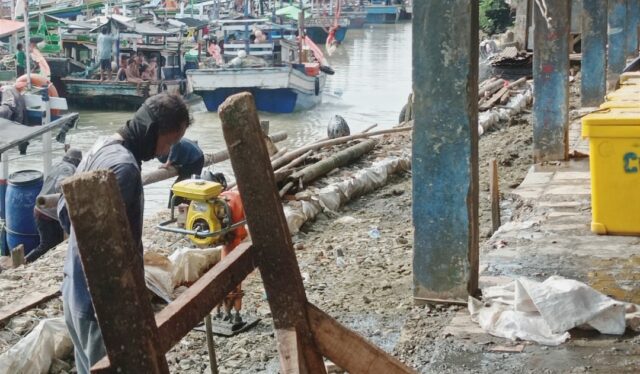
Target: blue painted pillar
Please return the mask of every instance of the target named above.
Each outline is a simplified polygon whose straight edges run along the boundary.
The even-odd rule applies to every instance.
[[[568,128],[569,76],[569,39],[571,12],[571,0],[555,0],[543,2],[534,2],[534,48],[533,69],[534,89],[533,120],[534,162],[538,163],[547,161],[566,160],[568,155],[568,144],[567,140]]]
[[[599,105],[603,102],[606,91],[606,55],[607,33],[607,5],[606,1],[598,0],[583,0],[582,17],[582,59],[581,72],[582,76],[581,83],[581,105],[584,107],[594,107]]]
[[[640,17],[640,0],[627,0],[627,16],[625,25],[626,43],[626,49],[628,57],[637,57],[638,53],[638,25]]]
[[[466,300],[469,293],[476,294],[478,281],[478,81],[478,0],[423,0],[414,2],[413,15],[413,88],[415,96],[415,118],[413,134],[413,199],[414,253],[413,259],[414,295],[416,302],[446,300]]]
[[[626,60],[625,46],[626,42],[625,34],[626,0],[608,0],[608,47],[607,84],[608,90],[615,89],[619,76],[622,72],[625,66]]]

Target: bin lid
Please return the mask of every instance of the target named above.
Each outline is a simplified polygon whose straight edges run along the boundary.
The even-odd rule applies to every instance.
[[[640,90],[619,90],[614,92],[613,92],[606,95],[606,101],[640,101]],[[633,85],[629,87],[634,87]]]
[[[9,184],[18,186],[23,185],[27,185],[41,182],[43,179],[43,173],[39,171],[35,170],[22,170],[12,173],[9,177]]]
[[[608,101],[601,104],[599,108],[602,109],[626,108],[640,108],[640,100],[638,101]]]
[[[634,72],[627,72],[620,75],[620,82],[623,83],[629,79],[640,78],[640,72],[636,71]]]

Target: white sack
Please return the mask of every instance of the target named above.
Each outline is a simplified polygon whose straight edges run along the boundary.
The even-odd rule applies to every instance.
[[[43,319],[32,331],[12,347],[0,356],[0,373],[25,374],[30,374],[37,373],[46,374],[54,358],[62,359],[70,354],[73,348],[73,344],[70,338],[63,318]]]

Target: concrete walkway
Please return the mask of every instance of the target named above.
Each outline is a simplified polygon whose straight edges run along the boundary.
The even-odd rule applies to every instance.
[[[591,217],[589,159],[584,158],[552,165],[537,165],[532,168],[521,185],[507,199],[502,208],[513,212],[513,219],[503,225],[481,249],[480,264],[480,287],[505,283],[521,276],[542,281],[553,274],[583,281],[598,290],[619,300],[640,303],[640,237],[622,236],[598,236],[590,232]],[[571,330],[571,341],[557,347],[546,347],[524,342],[515,343],[505,339],[493,337],[483,332],[464,310],[457,315],[446,330],[440,351],[432,361],[433,369],[469,368],[468,372],[551,372],[555,373],[578,372],[640,372],[640,335],[629,333],[622,337],[601,335],[596,332]],[[570,131],[571,149],[588,154],[588,142],[580,138],[580,120],[575,120]]]

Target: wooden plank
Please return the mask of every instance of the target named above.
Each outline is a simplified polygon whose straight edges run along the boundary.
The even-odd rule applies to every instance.
[[[334,319],[310,303],[306,307],[308,317],[316,344],[321,353],[341,368],[350,373],[383,373],[387,374],[402,373],[415,373],[415,371],[381,349],[375,346],[358,334],[343,326]]]
[[[491,206],[492,230],[494,232],[498,230],[501,224],[500,209],[499,177],[498,172],[497,160],[495,158],[491,160],[490,167],[490,184]]]
[[[27,296],[18,301],[6,305],[0,308],[0,325],[12,317],[23,312],[31,309],[36,306],[60,295],[60,286],[55,286],[42,290],[32,292]]]
[[[25,261],[24,246],[25,245],[21,244],[11,250],[12,268],[17,268],[22,265],[26,263]]]
[[[124,204],[114,174],[107,170],[99,170],[86,173],[82,173],[69,178],[62,183],[62,188],[67,204],[68,213],[74,230],[82,264],[107,353],[110,359],[112,372],[131,373],[169,373],[168,366],[163,351],[158,349],[157,344],[159,337],[145,283],[142,257],[142,253],[136,253],[137,249],[129,228]]]
[[[247,222],[256,252],[257,262],[260,269],[272,314],[277,337],[277,346],[280,357],[281,368],[284,373],[326,373],[323,359],[314,345],[305,310],[307,302],[301,275],[292,245],[292,241],[277,190],[273,171],[264,141],[254,100],[251,94],[245,92],[229,97],[219,108],[223,131],[239,190],[243,200]]]

